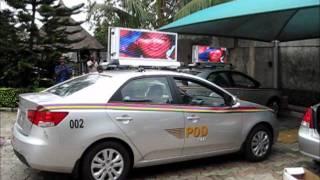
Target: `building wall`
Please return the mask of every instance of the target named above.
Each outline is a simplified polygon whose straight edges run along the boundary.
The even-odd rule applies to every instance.
[[[312,42],[314,43],[306,42],[303,44],[283,44],[280,46],[280,50],[279,54],[280,58],[281,77],[281,86],[285,94],[286,94],[290,97],[289,102],[293,104],[302,105],[311,105],[320,102],[320,52],[319,39]]]

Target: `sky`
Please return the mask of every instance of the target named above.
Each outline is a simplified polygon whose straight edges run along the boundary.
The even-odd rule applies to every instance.
[[[67,7],[71,7],[75,5],[77,5],[81,3],[85,3],[85,6],[88,5],[88,1],[86,0],[63,0],[63,1]],[[86,20],[87,13],[86,13],[84,9],[83,12],[80,13],[72,16],[76,21],[82,21]],[[90,28],[90,24],[86,22],[81,25],[81,26],[85,29],[92,35],[93,35],[94,28]],[[0,9],[4,9],[8,8],[8,7],[4,1],[2,0],[0,0]],[[103,0],[91,0],[91,2],[103,3],[105,1]],[[36,23],[38,24],[36,25],[41,26],[41,23],[39,22]]]

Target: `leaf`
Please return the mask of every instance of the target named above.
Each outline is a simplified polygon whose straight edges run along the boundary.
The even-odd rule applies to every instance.
[[[175,20],[179,19],[186,16],[203,9],[213,6],[230,1],[231,0],[193,0],[184,6],[175,14],[174,19]]]

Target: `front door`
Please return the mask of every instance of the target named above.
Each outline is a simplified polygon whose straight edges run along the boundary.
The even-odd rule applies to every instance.
[[[150,77],[146,78],[142,78],[129,80],[114,96],[109,103],[111,108],[107,112],[138,149],[144,157],[144,160],[149,160],[173,157],[181,155],[184,142],[184,117],[183,112],[179,112],[172,110],[174,101],[172,95],[170,86],[166,77]]]
[[[184,117],[185,115],[185,145],[183,151],[183,155],[190,155],[214,152],[224,150],[231,150],[240,147],[241,142],[240,141],[239,135],[241,135],[242,124],[241,113],[233,113],[230,109],[230,99],[230,95],[225,94],[223,91],[201,81],[185,78],[175,77],[174,80],[176,88],[180,94],[181,104],[189,108],[189,110],[185,110]]]

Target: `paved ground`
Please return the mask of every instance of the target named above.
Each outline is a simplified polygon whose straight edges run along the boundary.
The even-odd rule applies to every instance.
[[[156,166],[144,168],[134,169],[130,176],[130,179],[160,179],[203,180],[209,179],[220,180],[274,180],[282,179],[282,172],[285,167],[298,167],[302,166],[320,175],[320,167],[312,162],[312,160],[302,155],[298,152],[297,137],[297,128],[300,122],[300,119],[290,118],[280,118],[281,130],[279,141],[274,147],[272,154],[268,160],[258,163],[250,163],[237,154],[228,155],[191,161],[166,165]],[[1,129],[0,130],[0,147],[1,153],[0,168],[0,180],[65,180],[72,179],[72,177],[66,174],[51,173],[35,171],[25,166],[14,156],[10,142],[10,132],[16,113],[0,112]]]

